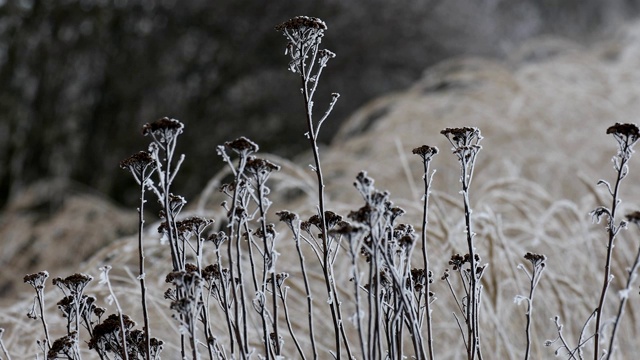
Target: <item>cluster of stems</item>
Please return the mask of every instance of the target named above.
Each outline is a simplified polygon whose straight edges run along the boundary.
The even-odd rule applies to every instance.
[[[466,337],[457,316],[456,320],[465,340],[468,360],[482,359],[482,354],[480,344],[479,313],[479,306],[481,302],[482,287],[480,282],[487,265],[479,266],[480,258],[476,252],[472,220],[472,211],[470,203],[470,186],[472,182],[477,154],[482,148],[479,144],[482,139],[480,129],[473,127],[464,127],[462,128],[448,128],[440,131],[448,140],[452,146],[452,151],[459,160],[461,173],[460,180],[462,188],[461,192],[464,206],[465,230],[468,254],[463,258],[455,254],[450,263],[458,272],[463,283],[464,297],[460,300],[454,295],[455,300],[461,310],[466,326]],[[453,294],[453,289],[447,277],[445,278]],[[464,266],[468,262],[468,267]]]

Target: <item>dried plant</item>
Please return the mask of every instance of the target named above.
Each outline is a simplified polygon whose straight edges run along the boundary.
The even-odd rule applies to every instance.
[[[518,295],[515,299],[517,303],[523,300],[527,302],[526,321],[526,326],[525,330],[526,338],[525,359],[529,359],[531,351],[531,327],[533,311],[533,305],[534,295],[542,274],[546,267],[546,256],[541,254],[536,254],[528,252],[524,256],[525,260],[527,260],[531,263],[532,267],[530,272],[524,265],[519,265],[518,268],[525,272],[530,281],[529,292],[528,296],[525,297]]]
[[[62,319],[54,332],[46,319],[45,286],[49,273],[44,271],[23,277],[36,293],[27,316],[43,327],[44,339],[36,341],[39,355],[45,359],[80,359],[90,350],[101,359],[159,359],[167,343],[180,355],[167,355],[187,359],[278,359],[291,358],[404,359],[436,359],[454,349],[458,355],[477,360],[494,356],[482,296],[492,301],[498,292],[484,294],[499,281],[478,254],[487,252],[490,263],[497,260],[490,243],[480,251],[474,230],[483,224],[472,213],[471,187],[483,136],[477,127],[446,128],[441,132],[447,139],[459,164],[462,201],[445,198],[458,206],[451,210],[436,200],[436,226],[453,216],[459,219],[460,231],[451,236],[465,240],[466,250],[434,259],[448,263],[439,283],[434,282],[435,269],[441,265],[429,258],[442,249],[431,237],[434,231],[430,218],[430,203],[435,171],[430,168],[439,148],[423,145],[412,150],[421,160],[423,181],[422,202],[414,207],[420,216],[416,226],[404,221],[406,211],[392,202],[390,192],[379,190],[366,171],[355,172],[355,190],[363,200],[353,211],[329,211],[318,143],[319,132],[340,97],[335,93],[319,119],[314,112],[314,98],[323,70],[336,54],[320,47],[327,25],[318,18],[299,16],[275,26],[287,38],[286,54],[290,56],[289,69],[300,77],[301,87],[317,189],[310,210],[304,218],[271,202],[274,176],[282,168],[259,153],[259,146],[243,136],[216,147],[230,174],[219,188],[224,200],[215,218],[182,215],[187,199],[173,193],[173,184],[186,157],[176,154],[177,142],[185,127],[181,121],[165,117],[144,125],[142,133],[151,139],[147,149],[122,160],[120,167],[130,171],[139,187],[137,274],[131,276],[139,285],[139,300],[143,329],[135,329],[134,317],[127,315],[109,275],[111,265],[101,267],[100,284],[106,287],[108,305],[116,308],[108,317],[106,308],[99,307],[97,297],[86,293],[94,277],[80,272],[51,281],[63,295],[55,305]],[[608,341],[608,349],[601,351],[605,328],[603,314],[612,277],[613,251],[616,237],[629,223],[640,224],[640,214],[631,212],[624,221],[619,220],[620,184],[630,171],[628,163],[640,133],[634,124],[615,124],[606,131],[618,141],[618,152],[613,161],[617,176],[614,186],[601,179],[613,201],[610,207],[600,206],[591,213],[598,223],[606,215],[608,239],[605,268],[598,305],[581,328],[576,346],[565,338],[559,315],[553,319],[557,337],[544,343],[548,346],[556,344],[555,354],[582,360],[586,345],[593,339],[595,359],[613,357],[615,341],[640,263],[640,245],[628,271]],[[547,256],[529,252],[524,257],[532,266],[517,265],[528,276],[528,295],[515,295],[516,303],[527,302],[524,329],[524,358],[529,360],[536,342],[534,334],[534,296],[547,264]],[[168,257],[161,274],[148,274],[145,249],[145,212],[148,191],[160,204],[158,239]],[[164,304],[178,330],[174,337],[162,341],[150,336],[163,330],[150,313],[150,277],[165,279]],[[439,342],[442,324],[449,324],[461,338],[460,347]],[[436,301],[437,285],[451,293],[451,302]],[[447,306],[454,309],[453,318],[434,321]],[[0,348],[7,360],[10,356],[0,329]],[[294,264],[282,261],[281,254],[292,254]],[[450,232],[446,223],[437,231]],[[341,272],[345,272],[349,281],[342,281]],[[330,329],[323,328],[323,315]],[[592,319],[596,329],[590,334]],[[280,225],[269,222],[279,218]]]
[[[318,195],[318,209],[320,237],[322,242],[321,251],[323,273],[333,322],[336,347],[336,355],[339,360],[341,353],[341,335],[349,358],[353,357],[344,328],[344,322],[340,306],[340,301],[333,276],[333,261],[330,259],[335,257],[338,248],[332,249],[328,231],[327,219],[325,219],[326,209],[324,191],[325,187],[320,158],[318,143],[319,132],[322,125],[329,116],[339,97],[339,93],[333,93],[332,98],[325,112],[318,122],[314,120],[314,98],[321,75],[329,60],[337,56],[328,49],[320,49],[321,40],[327,27],[323,21],[317,18],[304,16],[298,16],[276,26],[276,30],[281,31],[288,41],[285,53],[290,56],[289,70],[300,76],[302,92],[306,113],[307,126],[308,130],[306,135],[310,142],[314,160],[313,170],[317,175]]]
[[[620,202],[619,194],[621,182],[628,175],[629,171],[628,163],[634,151],[633,148],[640,136],[640,129],[634,124],[623,124],[617,123],[607,129],[607,134],[613,135],[618,144],[618,153],[612,158],[613,166],[617,176],[613,188],[606,180],[600,180],[597,184],[605,186],[612,198],[612,204],[610,208],[602,206],[595,209],[592,214],[597,222],[600,222],[602,216],[607,216],[607,226],[608,238],[606,259],[602,290],[597,308],[594,311],[596,315],[594,342],[594,359],[600,359],[600,341],[602,329],[602,315],[607,293],[611,280],[611,268],[614,245],[615,240],[620,230],[626,228],[627,224],[625,220],[618,222],[616,217]],[[607,360],[613,352],[613,347],[607,350]],[[612,335],[611,344],[613,344],[614,339]]]
[[[468,252],[464,257],[457,254],[453,256],[449,264],[453,266],[453,270],[458,272],[463,283],[464,295],[459,305],[466,327],[466,343],[468,359],[482,359],[480,344],[479,313],[482,291],[481,279],[485,272],[487,265],[479,265],[480,257],[476,252],[475,241],[475,234],[472,230],[473,226],[471,216],[472,212],[470,202],[470,187],[473,177],[477,155],[482,148],[479,144],[483,138],[480,129],[471,127],[448,128],[441,131],[451,144],[453,153],[458,159],[461,171],[460,180],[462,187],[461,193],[464,205],[465,230]],[[452,291],[451,283],[447,281],[449,286]],[[464,266],[468,263],[468,267]]]

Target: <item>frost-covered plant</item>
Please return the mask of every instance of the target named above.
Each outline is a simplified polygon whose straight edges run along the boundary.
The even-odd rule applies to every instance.
[[[479,144],[483,138],[480,129],[473,127],[464,127],[460,128],[447,128],[441,131],[451,144],[453,153],[458,159],[461,173],[460,180],[462,188],[461,192],[464,205],[465,230],[468,253],[463,256],[459,254],[454,255],[449,263],[458,274],[463,283],[463,297],[459,300],[454,293],[454,298],[457,303],[466,326],[466,335],[457,317],[456,320],[465,341],[465,345],[467,349],[467,355],[470,360],[482,358],[480,343],[479,314],[479,306],[481,301],[482,289],[481,281],[488,264],[479,265],[480,257],[476,252],[475,241],[475,233],[473,232],[472,213],[470,202],[470,191],[477,155],[482,148]],[[448,277],[446,278],[450,291],[454,292]]]

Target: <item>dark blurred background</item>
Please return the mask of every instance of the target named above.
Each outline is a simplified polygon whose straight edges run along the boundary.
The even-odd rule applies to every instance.
[[[320,16],[329,26],[322,44],[337,54],[323,75],[316,108],[323,111],[329,93],[338,91],[342,96],[322,133],[322,141],[328,143],[343,119],[373,97],[410,86],[427,67],[447,58],[466,54],[502,58],[529,37],[551,34],[586,42],[638,15],[640,0],[381,0],[341,1],[155,0],[15,0],[0,0],[0,209],[15,194],[34,181],[45,178],[69,179],[88,186],[126,205],[138,201],[132,178],[117,166],[119,161],[136,151],[145,149],[148,142],[140,133],[141,125],[163,116],[177,117],[187,125],[178,150],[188,155],[175,188],[191,199],[222,166],[215,152],[216,145],[244,134],[260,144],[263,150],[291,158],[307,148],[298,78],[287,70],[288,59],[284,54],[285,40],[273,26],[296,15]]]

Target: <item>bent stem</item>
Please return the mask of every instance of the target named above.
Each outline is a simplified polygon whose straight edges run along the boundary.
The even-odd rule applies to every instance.
[[[3,353],[7,360],[11,360],[11,358],[6,348],[2,339],[2,337],[4,333],[4,328],[0,328],[0,351],[1,349]]]

